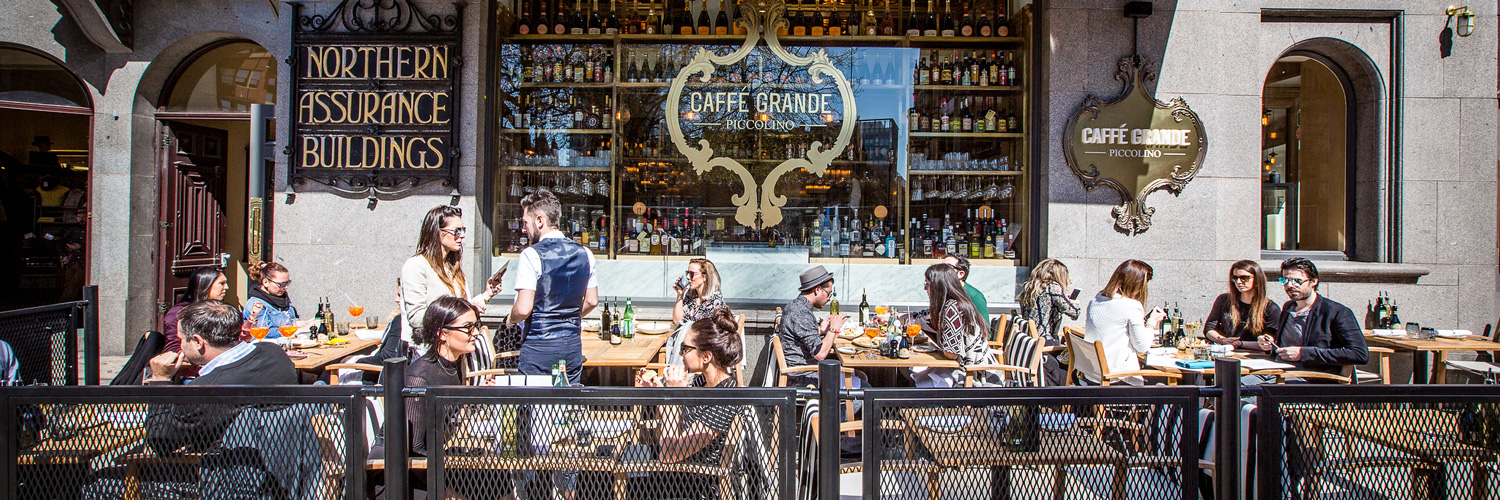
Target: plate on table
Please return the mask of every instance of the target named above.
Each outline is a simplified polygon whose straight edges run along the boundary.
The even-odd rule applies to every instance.
[[[856,353],[856,349],[852,347],[848,346],[838,347],[836,351],[842,354],[851,355]]]
[[[1441,338],[1456,339],[1461,339],[1469,337],[1473,335],[1469,330],[1437,330],[1437,336]]]
[[[846,323],[840,331],[837,336],[844,339],[852,339],[863,336],[863,329],[851,323]]]
[[[930,353],[938,351],[937,347],[930,344],[919,344],[911,346],[911,350],[915,352],[922,353]]]
[[[876,348],[877,344],[871,339],[867,337],[860,337],[853,339],[851,343],[855,346],[865,348]]]
[[[671,324],[666,322],[642,322],[637,324],[636,328],[636,332],[640,334],[653,335],[665,334],[671,331]]]
[[[582,331],[598,332],[601,326],[601,322],[598,320],[582,320]]]
[[[298,351],[287,351],[286,353],[289,358],[294,360],[303,359],[312,355],[306,352]]]
[[[315,340],[307,339],[294,339],[289,339],[292,348],[299,349],[312,348],[317,346],[318,344]]]

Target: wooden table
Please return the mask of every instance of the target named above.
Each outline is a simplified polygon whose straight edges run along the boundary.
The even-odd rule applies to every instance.
[[[1420,476],[1413,486],[1427,491],[1412,491],[1412,498],[1448,499],[1446,479],[1446,464],[1472,462],[1473,476],[1473,498],[1488,498],[1489,468],[1481,464],[1497,462],[1495,453],[1457,441],[1458,419],[1454,413],[1428,409],[1374,408],[1338,408],[1318,407],[1312,408],[1282,407],[1287,419],[1309,431],[1308,439],[1321,449],[1325,449],[1323,436],[1325,430],[1335,430],[1350,439],[1357,438],[1411,457],[1435,467],[1438,472]]]
[[[321,346],[312,348],[296,349],[310,355],[306,357],[293,360],[295,367],[300,371],[317,373],[321,371],[325,366],[338,362],[346,357],[372,349],[379,345],[380,339],[363,340],[351,335],[344,337],[349,342],[333,346]]]
[[[853,346],[852,339],[845,339],[840,337],[835,340],[835,351],[844,366],[857,369],[930,367],[959,368],[958,361],[945,358],[940,351],[926,353],[912,352],[908,359],[893,358],[881,355],[878,349]],[[837,353],[836,349],[843,347],[853,347],[857,350],[855,354],[849,354]]]
[[[647,335],[638,333],[632,339],[624,339],[620,345],[613,345],[597,337],[596,333],[586,332],[582,334],[582,350],[585,360],[584,367],[621,367],[628,368],[641,367],[651,363],[670,337],[670,333]]]
[[[1201,384],[1202,378],[1215,375],[1215,368],[1193,369],[1176,366],[1176,361],[1194,359],[1191,353],[1179,350],[1175,350],[1164,356],[1148,356],[1145,365],[1164,372],[1181,374],[1185,376],[1191,376],[1197,379],[1192,385]],[[1278,363],[1279,367],[1260,370],[1255,370],[1241,364],[1241,375],[1257,374],[1264,375],[1273,375],[1295,366],[1283,363]],[[1268,360],[1266,353],[1259,351],[1239,350],[1231,353],[1228,357],[1243,360]]]
[[[1445,361],[1448,351],[1500,351],[1500,343],[1473,337],[1461,339],[1445,338],[1438,338],[1431,340],[1425,340],[1408,337],[1390,337],[1374,335],[1370,330],[1363,330],[1368,344],[1397,350],[1413,352],[1413,384],[1429,384],[1428,371],[1430,365],[1432,372],[1431,383],[1445,384],[1447,369]],[[1428,353],[1435,353],[1436,361],[1429,365]]]

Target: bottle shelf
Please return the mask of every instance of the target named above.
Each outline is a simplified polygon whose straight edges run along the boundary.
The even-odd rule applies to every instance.
[[[1025,134],[1018,132],[985,132],[981,133],[973,132],[911,132],[908,137],[917,138],[1018,138],[1023,138]]]
[[[971,46],[992,47],[997,44],[1012,45],[1023,45],[1026,38],[1017,36],[995,37],[972,36],[968,37],[918,36],[896,35],[892,36],[844,35],[834,36],[788,35],[776,36],[784,45],[807,46],[836,45],[883,45],[898,46],[907,45],[925,47],[958,47]],[[743,42],[746,35],[619,34],[577,35],[566,34],[524,35],[516,34],[504,39],[504,43],[533,44],[595,44],[604,45],[616,42],[736,46]]]
[[[938,176],[1024,176],[1024,171],[993,171],[995,170],[981,171],[947,170],[908,170],[909,174],[913,176],[927,175]]]
[[[611,167],[589,167],[567,166],[533,166],[511,165],[509,166],[501,166],[500,169],[511,171],[542,172],[569,172],[592,173],[607,173],[612,171]]]
[[[1021,44],[1025,43],[1025,38],[1016,36],[993,37],[968,36],[970,37],[956,36],[947,37],[943,36],[907,36],[907,43],[929,46],[939,45],[946,46],[977,44]]]
[[[1011,93],[1017,93],[1022,92],[1025,88],[1018,86],[976,86],[972,85],[968,86],[958,85],[915,85],[911,88],[916,91],[947,92],[961,92],[965,93],[980,92]]]
[[[607,135],[615,133],[612,129],[550,129],[536,128],[522,129],[506,128],[499,130],[499,133],[508,134],[569,134],[592,135]]]
[[[665,163],[684,162],[689,161],[684,157],[624,157],[621,162],[628,163]],[[855,166],[893,166],[895,161],[845,160],[833,160],[830,165]],[[779,164],[787,160],[784,159],[747,159],[735,158],[734,160],[741,164]]]
[[[603,44],[613,42],[618,35],[609,35],[603,34],[593,35],[585,34],[581,35],[563,34],[549,34],[545,35],[531,34],[525,35],[513,35],[507,40],[517,42],[548,43],[594,43]]]
[[[612,83],[594,82],[523,82],[519,88],[522,89],[570,89],[585,88],[608,89],[616,85]]]

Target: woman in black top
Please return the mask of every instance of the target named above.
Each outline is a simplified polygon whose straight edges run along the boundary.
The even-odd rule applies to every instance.
[[[473,333],[478,324],[477,312],[467,300],[451,296],[443,296],[434,301],[428,308],[424,317],[422,330],[414,336],[416,341],[429,347],[427,353],[411,362],[406,374],[406,386],[413,387],[464,385],[465,373],[464,357],[475,350]],[[434,425],[426,421],[420,405],[407,405],[407,418],[411,425],[410,451],[416,456],[427,456],[427,445],[426,440],[428,425]]]
[[[692,323],[680,349],[684,364],[665,366],[661,377],[656,377],[648,369],[637,373],[637,385],[643,387],[705,387],[728,388],[739,387],[730,370],[741,360],[742,352],[737,323],[728,309],[720,308],[710,316]],[[745,410],[739,406],[712,405],[680,406],[666,405],[660,407],[662,423],[659,434],[659,459],[666,464],[684,462],[709,465],[719,465],[727,436],[734,422]]]
[[[1204,325],[1205,336],[1211,341],[1220,344],[1232,345],[1238,349],[1250,349],[1259,350],[1257,340],[1263,333],[1275,337],[1279,329],[1280,307],[1266,298],[1266,281],[1264,273],[1254,260],[1241,260],[1231,266],[1229,281],[1230,292],[1220,295],[1215,301]]]

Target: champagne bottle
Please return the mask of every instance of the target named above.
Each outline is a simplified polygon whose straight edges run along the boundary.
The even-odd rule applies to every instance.
[[[533,29],[532,25],[531,6],[528,2],[520,2],[520,17],[517,24],[517,33],[521,35],[528,35],[532,33]]]
[[[942,19],[939,36],[948,37],[953,37],[956,33],[956,28],[951,8],[951,0],[945,0],[945,8]]]
[[[592,0],[591,11],[589,21],[587,25],[587,33],[593,35],[602,34],[605,26],[604,20],[598,5],[598,0]]]
[[[801,10],[796,20],[792,22],[793,26],[791,32],[792,36],[805,36],[809,34],[810,20],[806,10]],[[800,9],[806,9],[805,5],[799,3]],[[788,21],[792,21],[792,17],[789,12]]]
[[[975,26],[969,11],[966,9],[962,17],[962,21],[960,25],[958,35],[966,37],[970,37],[975,35]]]
[[[535,25],[532,30],[536,34],[545,35],[550,33],[550,22],[545,0],[538,0],[536,7],[537,13],[534,21]]]
[[[696,34],[701,35],[708,35],[712,34],[712,28],[708,14],[707,15],[708,9],[707,0],[702,0],[700,4],[700,11],[697,18]]]
[[[616,7],[616,2],[610,0],[610,12],[604,26],[604,33],[611,35],[618,34],[620,24]]]
[[[692,35],[695,33],[691,13],[691,1],[684,0],[678,15],[676,24],[679,34],[684,35]]]
[[[916,2],[913,0],[909,6],[909,14],[906,21],[906,28],[905,32],[907,36],[920,36],[922,32],[921,22],[916,11]]]
[[[928,8],[928,13],[927,18],[923,23],[922,36],[938,36],[940,27],[935,8],[935,4],[938,0],[928,0],[927,4]]]
[[[553,23],[552,30],[553,34],[568,34],[568,29],[566,25],[567,20],[567,16],[563,6],[562,0],[557,0],[555,6],[555,13],[553,19]]]
[[[729,18],[727,13],[728,7],[727,2],[721,0],[719,6],[719,10],[715,18],[714,33],[718,35],[725,35],[729,34]],[[706,9],[706,1],[705,3],[705,11]]]

